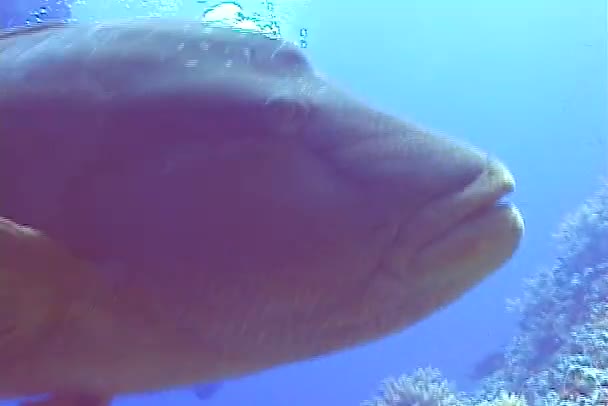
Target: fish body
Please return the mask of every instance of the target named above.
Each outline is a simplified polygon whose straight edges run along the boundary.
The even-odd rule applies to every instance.
[[[295,45],[259,34],[187,21],[154,19],[93,24],[48,24],[0,33],[0,244],[0,301],[0,398],[52,393],[48,405],[106,405],[114,395],[221,380],[341,350],[395,333],[454,300],[510,258],[519,242],[524,227],[517,209],[497,202],[514,188],[511,174],[501,163],[470,146],[428,132],[367,105],[319,74]]]

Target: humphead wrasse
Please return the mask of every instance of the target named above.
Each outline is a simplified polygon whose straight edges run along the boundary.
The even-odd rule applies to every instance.
[[[430,133],[366,105],[319,75],[295,45],[259,34],[176,20],[159,19],[99,24],[52,24],[0,33],[0,331],[0,397],[51,394],[37,405],[104,406],[116,395],[229,378],[355,346],[396,332],[450,303],[510,258],[522,237],[523,223],[517,209],[501,201],[515,187],[511,174],[500,162],[468,145]]]

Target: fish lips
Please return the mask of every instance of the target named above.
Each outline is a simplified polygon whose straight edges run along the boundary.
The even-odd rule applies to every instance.
[[[390,267],[402,280],[407,281],[405,293],[410,300],[415,302],[421,316],[435,308],[455,299],[507,261],[517,249],[524,232],[523,219],[518,209],[503,199],[514,190],[515,183],[511,174],[502,163],[489,159],[484,170],[469,184],[461,190],[442,197],[430,203],[412,220],[402,226],[396,241]],[[413,273],[417,274],[415,278],[410,277]]]

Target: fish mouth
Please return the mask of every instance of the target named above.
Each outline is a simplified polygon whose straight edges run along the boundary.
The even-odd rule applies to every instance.
[[[478,225],[478,223],[493,222],[497,221],[499,227],[503,225],[505,221],[514,227],[514,232],[520,233],[523,229],[523,221],[516,207],[509,203],[506,197],[515,190],[515,182],[511,173],[501,162],[488,159],[484,169],[473,181],[457,192],[442,197],[430,203],[419,213],[414,221],[407,225],[408,234],[417,242],[416,251],[421,253],[439,240],[446,238],[462,229]]]
[[[515,181],[508,169],[499,161],[488,159],[481,172],[476,178],[462,189],[443,196],[426,205],[413,220],[403,224],[396,238],[390,267],[403,281],[408,280],[407,294],[410,299],[420,298],[420,310],[431,308],[454,299],[507,261],[516,250],[523,234],[524,226],[522,216],[516,207],[505,199],[515,189]]]
[[[366,279],[351,301],[339,307],[349,309],[347,317],[341,317],[340,324],[342,328],[336,336],[361,336],[368,340],[376,339],[401,330],[454,301],[506,262],[516,250],[523,234],[524,226],[521,214],[514,205],[508,203],[505,199],[515,188],[514,178],[504,165],[497,161],[487,159],[478,174],[463,187],[446,193],[427,204],[414,216],[403,222],[393,236],[388,253],[383,254],[370,278]]]
[[[428,204],[411,220],[402,225],[395,238],[388,260],[380,266],[382,277],[376,278],[370,293],[383,309],[375,320],[379,330],[396,331],[421,319],[435,310],[451,303],[502,265],[512,256],[518,246],[524,231],[523,219],[517,208],[505,200],[506,196],[514,190],[515,182],[510,172],[500,162],[489,160],[480,174],[466,186],[458,191],[443,196]]]

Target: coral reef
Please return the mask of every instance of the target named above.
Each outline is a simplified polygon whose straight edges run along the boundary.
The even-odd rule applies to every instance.
[[[523,397],[516,395],[512,393],[509,393],[503,390],[499,394],[494,400],[490,401],[483,401],[477,405],[480,406],[527,406],[527,402]]]
[[[477,402],[471,397],[462,392],[458,393],[454,391],[453,385],[443,378],[439,369],[428,367],[418,369],[411,375],[402,375],[397,378],[390,377],[382,382],[378,396],[372,400],[362,402],[360,406],[528,406],[525,398],[503,390],[491,401],[486,400]]]
[[[403,375],[397,378],[391,377],[387,378],[381,385],[378,397],[370,401],[363,402],[360,406],[459,406],[467,402],[463,395],[458,395],[454,392],[452,387],[447,381],[443,379],[439,370],[432,368],[422,368],[417,370],[411,375]]]
[[[552,405],[569,406],[608,405],[608,182],[604,182],[598,192],[565,219],[554,237],[558,255],[552,267],[541,270],[526,282],[522,296],[510,302],[510,308],[519,314],[518,331],[504,351],[504,365],[484,380],[479,390],[467,397],[448,392],[447,383],[442,380],[437,369],[430,373],[418,371],[409,377],[405,376],[384,382],[379,399],[362,404],[366,406],[461,405],[474,404],[478,406],[491,404],[495,406],[517,405],[544,406]]]

